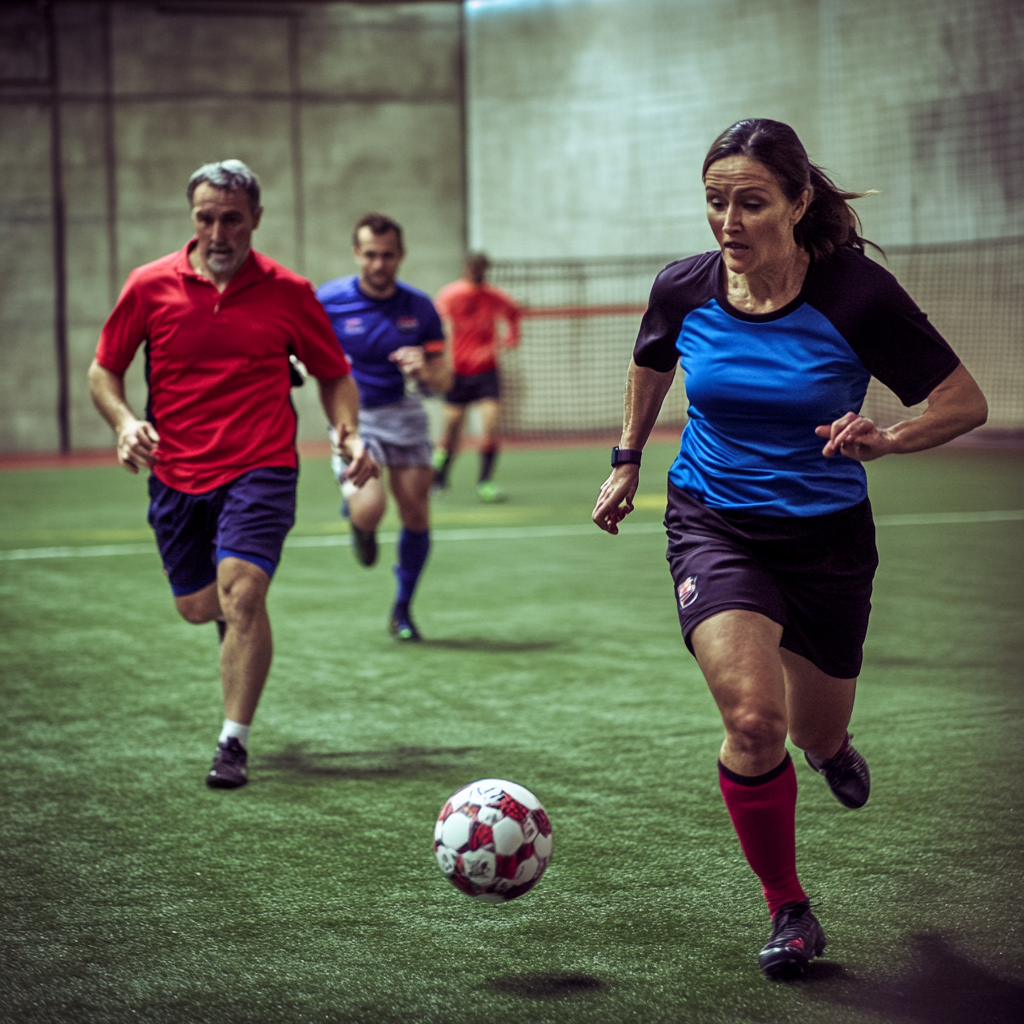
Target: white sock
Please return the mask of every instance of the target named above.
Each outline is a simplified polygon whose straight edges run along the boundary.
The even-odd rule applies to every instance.
[[[236,737],[243,748],[247,750],[247,742],[250,726],[235,722],[226,718],[219,739],[218,743],[226,743],[229,738]]]

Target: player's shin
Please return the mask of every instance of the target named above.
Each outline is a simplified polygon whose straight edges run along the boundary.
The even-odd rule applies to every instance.
[[[722,794],[747,861],[760,880],[771,914],[786,903],[807,899],[796,873],[795,832],[795,813],[797,797],[797,777],[788,751],[782,762],[775,768],[761,776],[752,777],[739,775],[719,763],[719,778]]]

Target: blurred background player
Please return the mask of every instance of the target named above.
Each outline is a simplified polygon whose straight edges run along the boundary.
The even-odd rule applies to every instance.
[[[182,250],[134,270],[104,328],[88,378],[93,401],[116,432],[118,461],[132,473],[149,467],[150,519],[179,614],[190,623],[217,622],[222,642],[220,661],[225,720],[207,785],[233,789],[246,783],[248,733],[270,666],[273,646],[265,599],[286,537],[294,521],[297,479],[296,416],[290,401],[290,351],[319,379],[321,400],[348,466],[347,477],[357,486],[380,472],[358,437],[358,396],[348,363],[308,282],[250,247],[262,215],[257,177],[239,160],[204,165],[193,174],[186,188],[196,236]],[[141,343],[145,342],[149,399],[145,419],[137,418],[125,400],[124,375]]]
[[[401,227],[393,220],[375,212],[361,217],[353,231],[353,250],[360,273],[328,281],[316,292],[350,361],[359,392],[361,435],[376,461],[388,467],[388,484],[396,502],[402,525],[398,541],[397,592],[390,619],[390,632],[402,642],[422,639],[410,615],[410,604],[430,549],[429,500],[433,475],[427,414],[418,395],[406,391],[407,377],[419,388],[442,394],[451,384],[451,372],[444,354],[444,335],[437,312],[427,294],[397,280],[397,271],[405,254]],[[377,478],[358,485],[347,477],[343,459],[336,455],[331,462],[344,494],[342,513],[350,519],[355,556],[362,565],[372,566],[377,560],[376,530],[386,511],[386,494]]]
[[[492,502],[503,500],[505,496],[492,480],[499,443],[500,387],[498,368],[498,348],[516,348],[520,339],[520,309],[509,296],[485,281],[490,262],[483,253],[471,253],[466,257],[464,277],[444,287],[437,296],[437,307],[445,323],[454,373],[454,383],[445,400],[443,436],[434,454],[434,486],[439,489],[446,487],[450,470],[457,454],[467,409],[470,404],[477,403],[481,419],[480,466],[477,489],[481,501]],[[505,326],[504,337],[499,336],[498,326],[503,321]]]

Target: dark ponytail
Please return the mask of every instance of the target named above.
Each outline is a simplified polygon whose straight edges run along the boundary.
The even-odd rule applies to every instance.
[[[775,175],[787,199],[794,203],[806,187],[813,190],[812,199],[804,215],[794,228],[795,241],[816,258],[824,258],[843,246],[863,252],[865,243],[879,248],[860,236],[860,220],[848,201],[874,193],[870,192],[848,192],[840,190],[819,167],[812,163],[794,130],[784,123],[767,119],[746,119],[735,123],[723,132],[712,145],[704,161],[702,178],[713,163],[728,156],[743,155],[762,163]]]

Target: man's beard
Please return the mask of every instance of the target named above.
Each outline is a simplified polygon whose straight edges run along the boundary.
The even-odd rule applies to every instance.
[[[207,251],[206,258],[207,264],[213,272],[220,274],[233,272],[238,269],[241,264],[242,259],[237,251],[233,250],[227,252]]]

